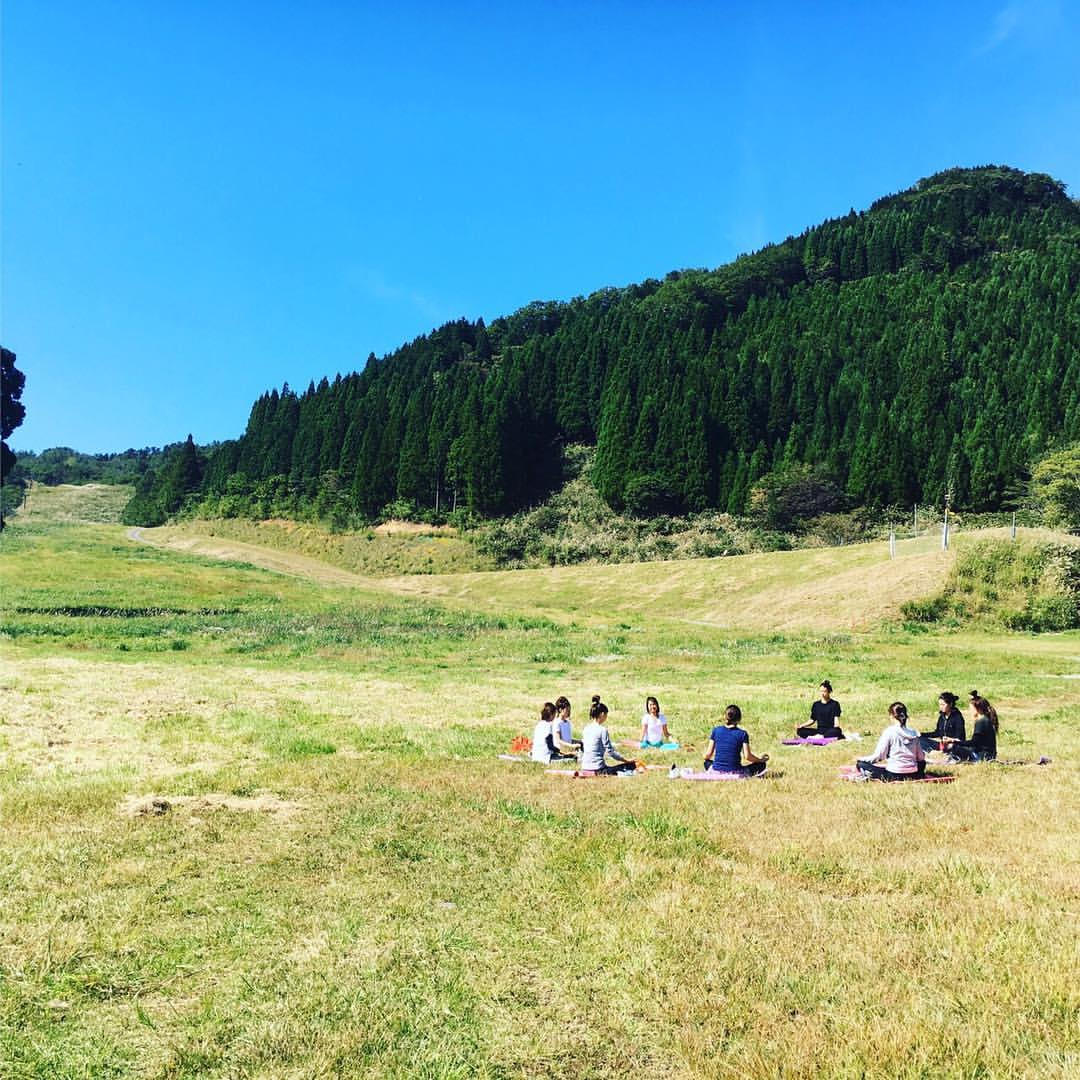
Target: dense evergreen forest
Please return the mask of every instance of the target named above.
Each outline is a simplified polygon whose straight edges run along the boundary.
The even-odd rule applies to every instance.
[[[371,355],[363,371],[295,391],[286,386],[256,400],[243,436],[202,454],[189,439],[158,469],[145,472],[126,514],[130,522],[155,523],[195,498],[205,511],[223,514],[296,514],[374,518],[389,506],[502,515],[539,501],[559,483],[564,444],[594,444],[593,480],[611,506],[642,514],[720,509],[740,514],[760,479],[808,462],[854,503],[866,506],[940,502],[948,492],[955,507],[997,509],[1033,459],[1057,443],[1080,440],[1080,207],[1052,177],[999,167],[943,171],[906,190],[714,270],[689,270],[563,302],[536,302],[490,324],[460,320],[441,327],[380,359]]]

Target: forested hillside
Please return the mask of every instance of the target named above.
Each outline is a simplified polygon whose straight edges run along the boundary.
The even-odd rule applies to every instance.
[[[1080,440],[1080,206],[1049,176],[988,167],[939,173],[902,192],[715,270],[690,270],[564,302],[537,302],[491,324],[462,320],[441,327],[354,373],[295,392],[287,386],[257,399],[242,437],[196,459],[189,443],[185,462],[146,475],[126,513],[130,522],[158,522],[193,495],[218,514],[317,513],[325,517],[376,516],[395,500],[419,509],[464,507],[484,515],[502,515],[543,498],[560,480],[561,449],[570,441],[596,445],[593,479],[610,505],[642,513],[745,509],[751,486],[769,472],[805,462],[818,466],[858,504],[938,502],[949,489],[955,506],[994,510],[1034,457],[1056,442]]]
[[[55,447],[38,452],[17,450],[17,461],[11,472],[11,481],[17,483],[29,481],[49,485],[97,483],[122,485],[136,483],[147,470],[161,468],[165,455],[179,448],[175,446],[163,448],[152,447],[131,449],[116,453],[83,453],[68,447]]]

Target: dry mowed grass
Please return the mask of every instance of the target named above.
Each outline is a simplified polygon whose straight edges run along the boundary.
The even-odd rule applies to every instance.
[[[227,553],[242,550],[245,558],[278,560],[277,569],[289,570],[289,560],[297,559],[296,569],[305,576],[318,578],[333,570],[380,579],[403,573],[418,575],[449,574],[485,568],[486,560],[479,556],[473,544],[457,535],[454,529],[393,521],[356,533],[332,533],[315,525],[283,520],[252,521],[241,519],[190,522],[167,528],[145,530],[145,539],[151,543],[190,550],[202,550],[216,557],[236,557]]]
[[[405,585],[318,580],[136,544],[119,528],[24,523],[4,533],[0,709],[0,1074],[13,1077],[1072,1076],[1079,1072],[1076,706],[1080,703],[1080,637],[934,633],[832,620],[826,592],[817,623],[769,625],[764,598],[750,625],[728,628],[701,583],[727,566],[672,564],[426,579],[431,596],[404,595]],[[699,748],[722,705],[739,701],[758,752],[770,751],[770,781],[690,785],[657,772],[629,780],[569,781],[495,758],[513,734],[529,731],[538,703],[563,691],[582,713],[591,692],[604,693],[616,735],[632,736],[645,693],[658,693],[679,738]],[[783,748],[777,740],[805,715],[817,680],[832,677],[848,728],[877,732],[885,704],[899,696],[927,723],[939,689],[980,687],[1001,707],[1004,757],[1054,757],[1053,766],[970,766],[953,785],[848,785],[835,778],[853,747]],[[761,595],[829,579],[829,553],[813,552],[813,565],[750,564]],[[836,577],[858,573],[886,589],[889,561],[837,552]]]
[[[130,500],[133,490],[130,486],[98,484],[72,485],[54,485],[32,484],[27,491],[24,505],[16,512],[15,519],[22,523],[45,522],[52,524],[118,523],[125,504]]]

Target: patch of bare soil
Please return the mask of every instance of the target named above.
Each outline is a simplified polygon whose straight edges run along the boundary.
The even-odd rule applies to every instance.
[[[223,810],[234,812],[252,812],[287,817],[301,809],[301,804],[285,800],[270,791],[261,791],[246,797],[214,793],[196,796],[150,795],[129,795],[120,803],[120,812],[128,817],[161,816],[175,809],[183,808],[195,815]]]

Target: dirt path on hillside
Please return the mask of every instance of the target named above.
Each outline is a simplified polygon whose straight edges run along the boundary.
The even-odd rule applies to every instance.
[[[382,584],[379,580],[362,576],[309,556],[236,540],[182,533],[167,527],[149,529],[129,529],[127,535],[131,541],[219,560],[245,562],[257,567],[331,586],[379,588]]]

